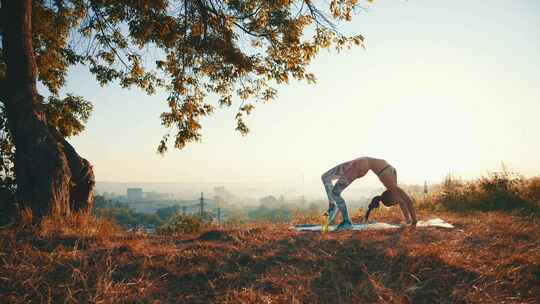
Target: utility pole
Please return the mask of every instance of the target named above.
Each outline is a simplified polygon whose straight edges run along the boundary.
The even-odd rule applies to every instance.
[[[220,196],[215,196],[215,200],[217,209],[217,217],[218,227],[221,227],[221,207],[220,209],[221,204],[221,200],[222,200]]]
[[[201,192],[200,203],[200,214],[201,218],[203,217],[204,213],[204,201],[203,192]]]
[[[221,227],[221,209],[218,204],[217,212],[218,226],[219,227]]]

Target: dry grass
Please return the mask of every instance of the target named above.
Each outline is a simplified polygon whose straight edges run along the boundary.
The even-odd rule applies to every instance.
[[[416,198],[419,208],[430,210],[444,210],[456,212],[495,211],[500,210],[525,215],[535,214],[536,216],[540,216],[540,177],[526,178],[516,173],[510,172],[504,169],[500,172],[493,172],[474,180],[465,181],[448,176],[438,190],[431,193],[427,196],[421,196]]]
[[[0,303],[142,303],[418,303],[538,303],[540,299],[540,224],[537,218],[516,217],[497,212],[462,215],[441,212],[437,215],[456,225],[457,229],[420,228],[413,230],[364,231],[333,233],[326,234],[290,231],[286,225],[245,225],[238,229],[212,230],[180,237],[138,235],[117,231],[114,225],[83,217],[62,223],[48,218],[40,228],[13,227],[0,230]],[[396,210],[375,212],[373,219],[398,222],[400,218]],[[421,213],[420,219],[436,215]]]

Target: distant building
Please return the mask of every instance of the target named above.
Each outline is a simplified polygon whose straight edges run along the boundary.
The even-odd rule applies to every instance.
[[[169,198],[169,194],[167,193],[161,193],[152,191],[150,192],[144,192],[144,197],[146,201],[155,201],[168,200]]]
[[[143,199],[143,189],[141,188],[128,188],[127,191],[127,200],[130,201],[142,201]]]

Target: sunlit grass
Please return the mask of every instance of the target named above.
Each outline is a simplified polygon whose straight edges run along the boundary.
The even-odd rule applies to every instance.
[[[535,303],[540,292],[540,239],[538,235],[540,224],[537,218],[526,218],[499,211],[471,215],[445,212],[434,213],[420,210],[419,218],[439,216],[454,224],[457,229],[418,228],[414,230],[364,231],[322,234],[318,233],[299,233],[288,229],[288,225],[257,222],[231,228],[206,227],[197,233],[166,235],[151,235],[123,232],[97,220],[81,216],[62,222],[47,218],[42,225],[34,230],[13,227],[0,231],[0,303],[48,302],[75,303],[85,302],[106,303],[140,302],[153,303],[200,303],[204,302],[233,303],[333,303],[342,302],[365,303],[443,303],[462,302],[483,303],[487,302]],[[397,208],[381,209],[372,215],[377,221],[398,222],[402,219]],[[313,222],[318,217],[314,215],[296,220]]]
[[[212,222],[185,230],[180,230],[152,235],[141,232],[126,232],[110,220],[85,214],[75,214],[69,217],[47,217],[38,225],[33,224],[31,213],[24,210],[21,223],[0,229],[0,303],[324,303],[538,303],[540,299],[540,218],[528,208],[538,203],[540,178],[525,179],[508,175],[492,175],[469,182],[452,180],[425,198],[416,198],[419,220],[440,217],[455,225],[455,229],[424,227],[377,231],[352,231],[337,233],[298,232],[288,229],[292,223],[322,223],[321,210],[313,209],[309,212],[292,212],[291,221],[276,223],[266,220],[247,222],[237,216],[219,226]],[[403,220],[398,207],[375,209],[371,220],[397,223]],[[365,210],[350,210],[353,221],[359,222]],[[183,228],[193,222],[182,221]]]

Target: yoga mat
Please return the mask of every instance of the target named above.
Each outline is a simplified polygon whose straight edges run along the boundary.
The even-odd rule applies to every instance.
[[[393,229],[397,229],[402,227],[402,225],[396,224],[392,224],[381,222],[376,223],[360,224],[354,224],[352,230],[378,230]],[[450,229],[455,227],[453,225],[439,218],[434,218],[429,220],[423,221],[419,221],[416,226],[419,227],[435,227],[446,228]],[[298,224],[289,228],[294,229],[298,231],[322,231],[322,225],[312,224]],[[332,231],[336,229],[337,225],[329,225],[329,231]]]

